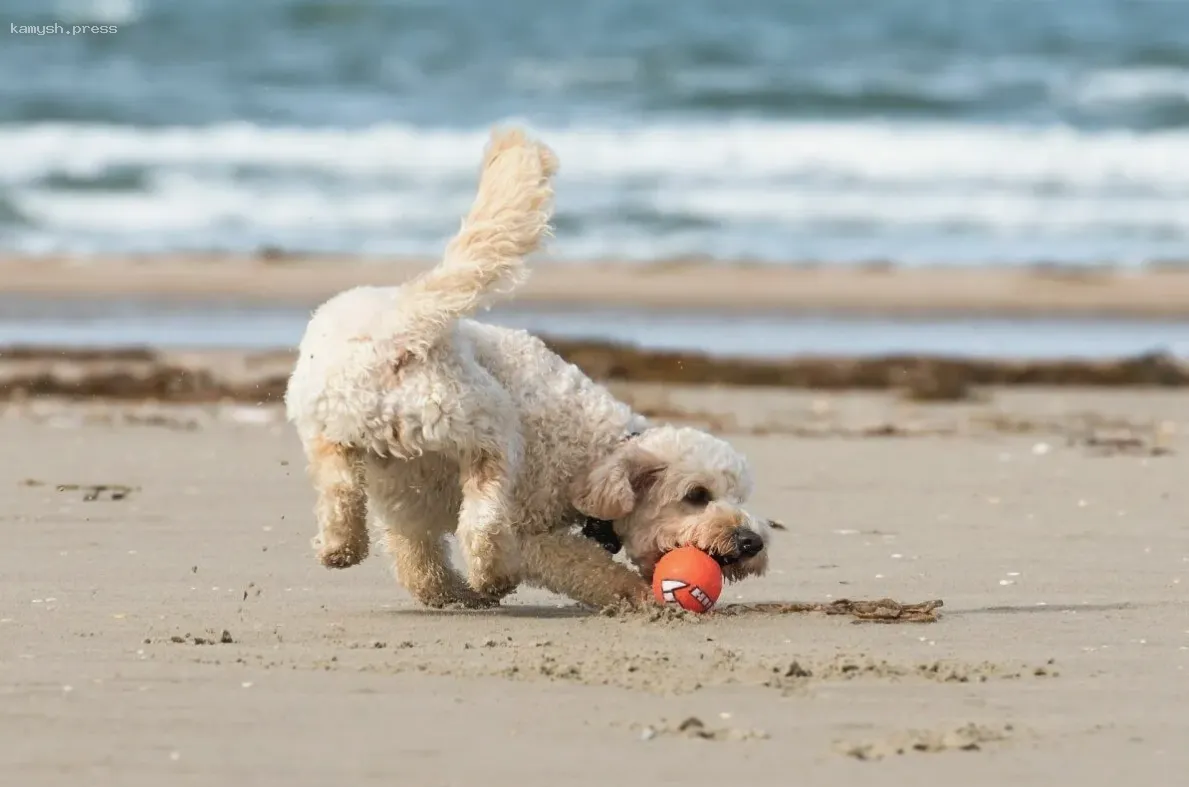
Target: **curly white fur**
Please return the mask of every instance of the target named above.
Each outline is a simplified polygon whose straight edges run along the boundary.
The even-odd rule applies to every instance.
[[[648,602],[651,570],[661,555],[676,546],[693,543],[721,558],[731,579],[764,572],[769,526],[741,509],[752,485],[746,461],[725,442],[697,430],[651,425],[529,334],[475,322],[468,317],[525,278],[524,260],[548,234],[557,159],[547,147],[516,130],[494,133],[483,162],[476,200],[438,266],[399,287],[359,287],[334,296],[315,311],[304,335],[286,396],[287,413],[304,446],[318,498],[316,547],[325,566],[346,567],[360,562],[368,553],[367,516],[384,532],[400,580],[417,599],[428,605],[495,603],[524,580],[592,605]],[[615,561],[599,545],[570,531],[583,514],[611,520],[639,573]],[[466,561],[466,581],[451,568],[444,538],[456,534]]]

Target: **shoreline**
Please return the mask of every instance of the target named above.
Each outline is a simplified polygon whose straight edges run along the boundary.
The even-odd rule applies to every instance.
[[[809,313],[859,317],[908,318],[960,316],[1164,320],[1189,318],[1189,268],[1159,267],[1136,269],[1046,266],[1023,268],[842,266],[739,264],[698,261],[669,261],[650,264],[554,262],[536,262],[529,280],[513,301],[528,308],[565,307],[629,307],[660,311],[690,309],[717,313],[780,314]],[[246,304],[315,305],[341,290],[360,285],[399,284],[432,264],[429,260],[314,257],[264,257],[156,255],[141,257],[0,257],[0,295],[33,296],[66,300],[148,297],[172,301],[228,300]]]

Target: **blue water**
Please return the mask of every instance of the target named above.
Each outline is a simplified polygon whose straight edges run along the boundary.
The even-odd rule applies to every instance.
[[[485,130],[494,121],[519,117],[541,132],[561,154],[558,231],[551,253],[557,259],[708,257],[729,260],[936,263],[1110,262],[1125,265],[1189,256],[1189,3],[1176,0],[685,0],[657,4],[622,0],[156,0],[4,0],[0,25],[0,251],[67,252],[251,251],[267,245],[293,251],[435,255],[467,206]],[[114,33],[12,34],[4,25],[114,25]]]
[[[1189,321],[952,319],[904,320],[834,318],[828,315],[716,314],[705,312],[504,308],[484,314],[483,320],[559,338],[611,340],[655,349],[695,351],[720,356],[774,358],[811,355],[855,356],[912,353],[968,357],[1053,359],[1123,357],[1158,351],[1189,359]],[[310,314],[306,308],[239,304],[234,302],[155,302],[132,299],[87,302],[0,298],[0,347],[14,344],[64,346],[267,349],[296,347]]]

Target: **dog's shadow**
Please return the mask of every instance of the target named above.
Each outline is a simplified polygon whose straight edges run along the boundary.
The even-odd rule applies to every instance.
[[[401,617],[499,618],[525,618],[551,620],[561,620],[594,617],[600,615],[598,611],[575,606],[562,607],[541,605],[511,605],[480,609],[454,608],[437,609],[429,608],[407,608],[387,610],[386,614]]]
[[[1014,615],[1019,614],[1030,615],[1034,614],[1111,612],[1170,606],[1174,606],[1173,602],[1160,602],[1143,603],[1131,602],[1061,604],[1021,605],[1001,605],[971,608],[955,609],[950,612],[954,615]]]

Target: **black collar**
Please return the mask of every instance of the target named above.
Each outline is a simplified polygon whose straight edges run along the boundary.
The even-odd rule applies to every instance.
[[[611,520],[598,519],[593,517],[584,517],[581,535],[594,540],[612,555],[617,554],[622,548],[622,543],[615,531]]]
[[[582,535],[595,541],[613,556],[622,550],[622,543],[619,536],[614,532],[613,521],[587,516],[582,519]],[[631,440],[641,435],[642,431],[634,430],[623,437],[623,441]]]

